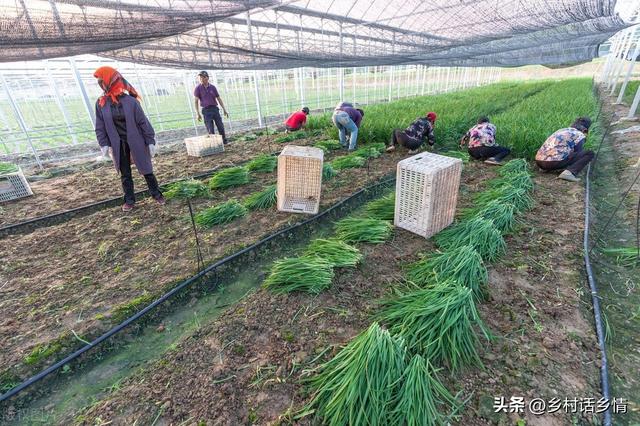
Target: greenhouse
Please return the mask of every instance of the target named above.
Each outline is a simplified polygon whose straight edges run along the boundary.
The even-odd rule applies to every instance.
[[[640,425],[640,101],[640,5],[639,0],[490,1],[148,0],[0,0],[0,425]]]

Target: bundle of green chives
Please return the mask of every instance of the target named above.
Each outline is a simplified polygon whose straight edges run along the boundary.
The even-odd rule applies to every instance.
[[[329,180],[333,178],[333,177],[337,175],[337,171],[335,170],[334,169],[330,163],[324,163],[323,165],[322,176],[323,180]]]
[[[534,201],[529,192],[526,188],[522,188],[511,185],[504,185],[499,187],[490,189],[477,194],[474,198],[475,202],[480,205],[485,205],[494,200],[495,200],[501,203],[508,203],[513,205],[517,212],[522,212],[533,207]]]
[[[352,267],[357,265],[362,259],[362,255],[358,249],[340,240],[334,239],[317,239],[312,241],[304,252],[304,256],[311,257],[318,257],[329,262],[335,267]]]
[[[276,195],[276,184],[268,186],[263,190],[255,193],[248,196],[244,201],[244,206],[249,210],[267,209],[275,205],[277,196]]]
[[[170,184],[163,195],[168,199],[181,198],[189,199],[187,198],[206,197],[209,193],[209,189],[203,182],[193,179],[189,180],[181,181]]]
[[[368,203],[365,208],[366,216],[370,218],[383,220],[387,220],[391,221],[394,219],[395,209],[395,192],[393,192],[381,198]]]
[[[631,268],[636,266],[640,266],[640,258],[639,249],[636,247],[619,247],[615,248],[608,248],[602,249],[602,253],[615,257],[617,264],[627,267]]]
[[[440,381],[437,375],[437,371],[428,360],[419,355],[414,355],[411,360],[403,375],[397,397],[397,402],[388,424],[395,425],[418,426],[432,426],[448,424],[449,416],[443,415],[439,409],[456,412],[461,408],[461,404]]]
[[[246,165],[247,170],[251,172],[262,173],[270,173],[274,171],[277,165],[277,157],[268,154],[264,154],[257,157],[251,161]]]
[[[354,151],[352,155],[358,156],[366,159],[369,158],[376,158],[380,157],[381,153],[381,152],[377,147],[373,146],[365,146]]]
[[[512,173],[506,174],[502,177],[491,181],[489,186],[493,188],[498,188],[510,185],[519,188],[523,188],[531,192],[534,188],[534,183],[531,176],[530,172],[514,172]]]
[[[430,286],[437,281],[454,281],[472,290],[476,300],[482,300],[486,295],[486,289],[485,287],[488,282],[488,272],[480,255],[471,245],[464,245],[430,256],[410,265],[407,272],[407,279],[412,282],[422,287]]]
[[[410,352],[420,354],[435,364],[446,363],[453,371],[465,365],[482,365],[476,349],[479,339],[474,327],[478,327],[488,340],[489,335],[477,311],[472,290],[453,281],[442,281],[424,289],[410,289],[399,292],[399,296],[382,301],[382,310],[376,318],[388,326],[391,333],[404,339]]]
[[[341,170],[349,168],[356,168],[363,167],[366,163],[366,159],[362,157],[351,154],[345,156],[334,159],[331,163],[332,167],[336,170]]]
[[[470,159],[470,157],[468,153],[463,151],[457,151],[452,150],[442,153],[442,155],[460,159],[464,162],[462,163],[468,163]]]
[[[195,222],[199,225],[205,227],[209,227],[230,222],[237,218],[245,216],[247,212],[247,209],[237,201],[232,199],[224,203],[204,210],[195,215]]]
[[[504,176],[516,172],[529,172],[529,166],[526,159],[521,158],[519,159],[513,159],[503,165],[498,171],[498,175]]]
[[[317,368],[317,374],[305,380],[314,391],[312,398],[306,408],[306,412],[315,412],[317,417],[321,419],[322,423],[331,426],[385,425],[389,423],[400,381],[406,368],[406,350],[403,340],[395,337],[374,322],[368,329],[356,337],[330,360]]]
[[[264,287],[276,293],[286,293],[294,291],[301,291],[316,294],[330,287],[334,274],[332,262],[316,257],[308,257],[305,256],[296,258],[287,258],[275,261],[270,274],[263,283]]]
[[[469,245],[477,251],[485,261],[492,261],[496,259],[505,252],[506,246],[503,237],[492,221],[481,217],[476,217],[461,222],[456,225],[442,231],[434,237],[435,241],[441,248],[450,249],[466,245]]]
[[[249,182],[249,174],[247,168],[238,166],[239,167],[232,167],[221,171],[212,176],[209,181],[209,187],[212,189],[223,189],[235,186],[239,186]]]
[[[323,141],[317,142],[314,146],[321,149],[325,152],[328,152],[332,150],[337,150],[341,148],[339,141],[335,140],[325,140]]]
[[[338,238],[346,242],[352,243],[359,242],[364,242],[377,244],[385,241],[390,237],[392,229],[392,225],[387,221],[377,219],[359,218],[346,218],[336,223],[335,227]]]
[[[510,203],[506,203],[499,200],[493,200],[478,208],[468,210],[464,215],[465,217],[473,214],[479,217],[493,221],[494,225],[500,232],[504,234],[511,231],[515,227],[516,221],[516,209],[514,205]]]

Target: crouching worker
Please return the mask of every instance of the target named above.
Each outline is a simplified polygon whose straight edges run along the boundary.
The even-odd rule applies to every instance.
[[[485,160],[484,162],[488,164],[501,165],[503,160],[510,152],[509,148],[498,146],[495,140],[496,130],[496,126],[490,122],[489,117],[483,116],[478,119],[477,124],[468,131],[463,137],[460,142],[461,147],[468,143],[468,152],[471,157],[477,160]]]
[[[98,142],[104,155],[110,152],[116,169],[120,174],[124,197],[123,211],[127,212],[133,209],[135,202],[134,184],[132,179],[131,160],[135,163],[137,169],[144,176],[151,196],[161,205],[165,204],[165,200],[160,190],[156,177],[154,176],[151,157],[156,155],[155,133],[144,112],[139,102],[140,98],[136,90],[124,79],[120,73],[111,67],[106,66],[96,69],[94,76],[105,93],[96,102],[96,125],[95,130]]]
[[[332,118],[333,123],[339,131],[339,142],[343,148],[347,148],[346,135],[348,132],[350,136],[349,139],[348,150],[353,152],[356,148],[359,128],[365,112],[361,109],[353,108],[352,104],[342,102],[336,106]]]
[[[285,123],[286,130],[287,132],[298,131],[304,127],[306,123],[307,117],[310,113],[309,107],[303,107],[301,111],[295,112],[289,116]]]
[[[425,117],[421,117],[417,119],[409,126],[405,130],[395,129],[392,132],[391,138],[386,151],[390,152],[394,151],[397,145],[407,148],[409,154],[415,154],[424,143],[428,141],[429,145],[433,146],[435,142],[434,127],[437,116],[435,112],[428,112]]]
[[[571,127],[561,129],[549,136],[537,153],[535,158],[538,166],[544,170],[563,170],[558,178],[573,182],[581,180],[575,176],[594,158],[594,152],[590,150],[583,150],[591,123],[590,117],[580,117],[575,120]]]

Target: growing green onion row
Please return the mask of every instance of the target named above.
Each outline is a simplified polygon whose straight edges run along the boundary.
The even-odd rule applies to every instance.
[[[351,154],[345,156],[334,159],[331,163],[333,169],[337,170],[341,170],[349,168],[356,168],[363,167],[366,163],[366,158],[365,158]]]

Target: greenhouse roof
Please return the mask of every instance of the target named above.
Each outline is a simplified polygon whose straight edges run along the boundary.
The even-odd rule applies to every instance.
[[[440,0],[427,2],[419,0],[306,0],[302,1],[268,0],[238,1],[195,0],[22,0],[0,0],[0,61],[5,62],[41,59],[91,53],[125,61],[175,67],[219,69],[268,69],[304,66],[324,67],[403,64],[474,66],[514,66],[530,64],[562,64],[589,60],[596,56],[599,44],[630,23],[636,8],[626,17],[622,15],[614,0]]]

